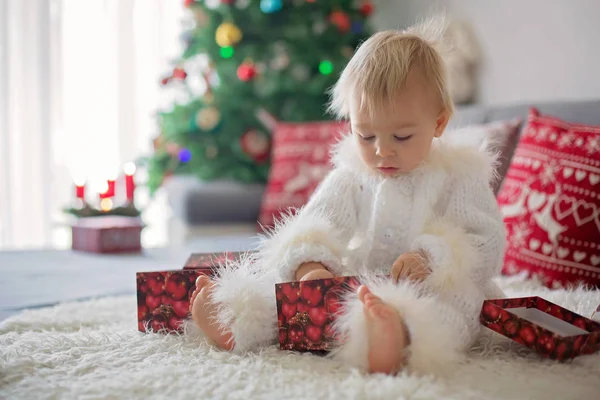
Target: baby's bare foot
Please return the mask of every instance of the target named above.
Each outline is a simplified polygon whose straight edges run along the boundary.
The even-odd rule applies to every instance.
[[[409,342],[403,320],[396,310],[377,296],[370,292],[369,288],[363,285],[359,287],[358,292],[359,299],[364,305],[364,311],[367,322],[369,351],[368,354],[369,372],[376,373],[394,374],[400,371],[404,365],[405,359],[403,355],[403,351],[407,346]]]
[[[209,277],[202,275],[196,281],[196,288],[190,300],[192,319],[201,330],[221,348],[227,350],[232,350],[234,346],[231,332],[224,333],[214,319],[217,307],[211,300],[211,295],[214,288],[214,284]]]
[[[329,279],[334,277],[333,274],[326,269],[316,269],[314,270],[309,272],[303,276],[300,280],[303,281],[311,280],[324,279]]]

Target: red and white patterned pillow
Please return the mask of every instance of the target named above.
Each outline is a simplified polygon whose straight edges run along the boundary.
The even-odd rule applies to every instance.
[[[270,172],[266,190],[263,199],[258,222],[265,228],[271,227],[281,214],[291,208],[296,208],[304,206],[318,185],[331,169],[330,160],[330,149],[348,127],[346,122],[329,121],[304,123],[277,123],[273,136],[273,146]]]
[[[548,287],[558,287],[582,282],[600,288],[600,126],[587,126],[568,123],[556,118],[542,115],[535,109],[531,110],[498,199],[508,231],[508,243],[503,272],[507,275],[527,271],[530,276],[537,275]]]

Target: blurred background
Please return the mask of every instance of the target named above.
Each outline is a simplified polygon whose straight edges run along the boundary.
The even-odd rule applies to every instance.
[[[452,93],[459,108],[596,99],[600,97],[598,37],[600,2],[593,0],[544,0],[488,2],[473,0],[422,1],[393,0],[0,0],[0,249],[45,248],[70,248],[72,220],[91,215],[138,215],[145,223],[142,239],[144,247],[165,246],[207,236],[256,233],[258,220],[268,226],[276,209],[302,204],[326,171],[314,147],[328,142],[340,127],[325,112],[326,90],[332,85],[359,42],[376,30],[407,27],[429,13],[443,10],[452,18],[448,38],[455,50],[448,60]],[[305,145],[312,161],[293,170],[274,169],[273,161],[304,155],[274,147],[301,138],[287,147],[297,152]]]

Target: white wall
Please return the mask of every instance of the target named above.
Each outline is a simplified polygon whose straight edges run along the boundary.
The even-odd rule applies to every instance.
[[[382,29],[404,27],[420,16],[426,15],[431,9],[444,9],[452,16],[469,21],[479,41],[483,55],[483,63],[480,69],[478,101],[483,103],[498,104],[560,100],[600,99],[600,0],[511,0],[493,1],[471,0],[376,0],[377,11],[374,16],[375,28]]]

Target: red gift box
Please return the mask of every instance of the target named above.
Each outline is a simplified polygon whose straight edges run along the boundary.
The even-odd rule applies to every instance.
[[[195,282],[198,276],[203,275],[213,276],[219,264],[225,260],[236,260],[244,253],[240,252],[227,252],[223,253],[194,253],[186,261],[183,269],[179,270],[148,272],[140,272],[136,274],[138,308],[138,329],[143,333],[150,329],[155,332],[168,333],[183,333],[182,322],[189,317],[189,301],[195,288]]]
[[[137,287],[138,313],[138,328],[142,333],[150,330],[163,333],[171,333],[182,332],[182,322],[189,317],[190,298],[195,288],[195,281],[199,275],[213,275],[214,270],[210,268],[150,272],[141,272],[136,274]]]
[[[505,299],[485,300],[480,315],[480,322],[488,328],[532,349],[545,357],[562,361],[584,354],[590,354],[600,350],[600,324],[539,297],[526,297]]]
[[[336,278],[276,284],[276,294],[280,350],[293,350],[303,352],[319,352],[330,351],[334,345],[335,333],[332,328],[332,324],[341,309],[344,294],[350,291],[356,291],[360,283],[356,277],[336,277]]]
[[[72,226],[72,249],[76,251],[81,251],[99,253],[119,253],[140,252],[142,248],[141,243],[141,232],[144,226],[139,218],[112,216],[99,216],[93,217],[79,218]]]

